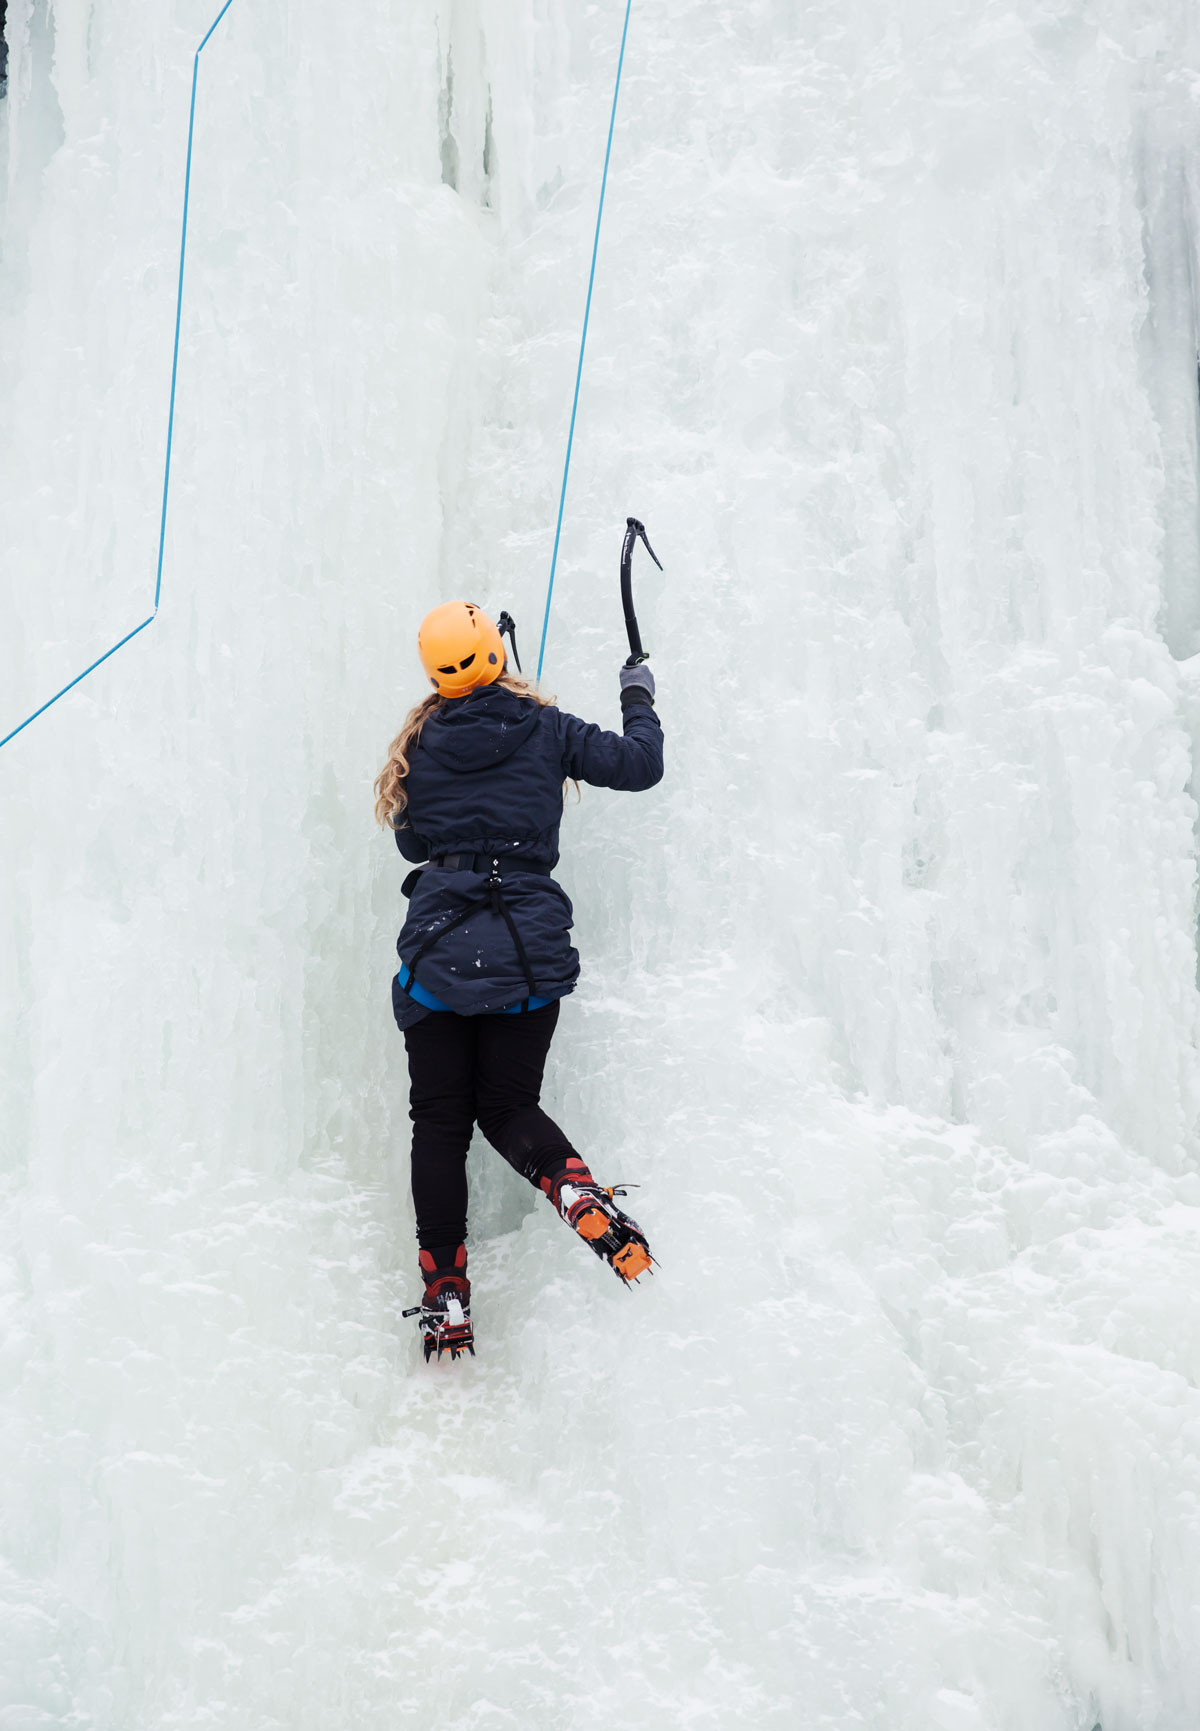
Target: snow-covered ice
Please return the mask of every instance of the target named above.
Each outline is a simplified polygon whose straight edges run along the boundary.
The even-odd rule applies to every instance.
[[[202,57],[164,609],[153,627],[1,753],[0,1724],[7,1731],[589,1730],[629,1722],[696,1731],[1193,1731],[1200,1716],[1200,1083],[1193,755],[1200,738],[1200,524],[1196,347],[1200,318],[1200,20],[1187,0],[635,1],[546,669],[565,706],[614,725],[622,634],[615,568],[625,514],[642,516],[668,571],[637,570],[670,762],[662,788],[637,800],[588,790],[563,827],[585,973],[554,1050],[549,1102],[608,1181],[629,1179],[663,1269],[630,1298],[486,1147],[472,1154],[476,1362],[426,1370],[417,1351],[403,1050],[388,1008],[401,867],[371,821],[371,778],[419,683],[412,633],[427,607],[459,593],[516,614],[526,658],[536,650],[623,4],[533,0],[236,0]],[[215,0],[8,0],[9,90],[0,108],[0,735],[141,617],[153,592],[191,59]]]

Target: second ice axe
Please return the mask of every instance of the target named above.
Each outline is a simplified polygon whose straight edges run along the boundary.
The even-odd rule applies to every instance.
[[[621,595],[630,653],[625,665],[633,668],[648,659],[648,653],[643,649],[632,596],[632,554],[639,537],[657,567],[663,569],[649,542],[644,525],[635,518],[629,516],[621,554]]]

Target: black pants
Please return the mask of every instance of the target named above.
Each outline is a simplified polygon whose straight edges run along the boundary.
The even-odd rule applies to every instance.
[[[466,1157],[475,1121],[496,1151],[533,1184],[557,1174],[575,1152],[561,1130],[538,1106],[545,1063],[559,1015],[558,1000],[533,1012],[462,1017],[450,1012],[434,1012],[404,1031],[410,1071],[410,1115],[413,1123],[412,1186],[420,1248],[429,1249],[460,1244],[465,1238],[467,1222]]]

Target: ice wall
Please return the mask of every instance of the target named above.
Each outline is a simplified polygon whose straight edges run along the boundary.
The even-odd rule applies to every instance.
[[[625,512],[642,514],[669,569],[642,608],[671,749],[668,780],[639,801],[589,791],[563,828],[586,976],[557,1044],[551,1102],[606,1177],[634,1179],[663,1273],[630,1300],[485,1149],[475,1156],[476,1363],[429,1373],[398,1310],[414,1296],[401,1047],[387,1013],[400,870],[370,824],[370,778],[417,685],[411,632],[431,602],[462,591],[517,613],[528,652],[540,614],[621,8],[520,0],[336,8],[237,0],[203,58],[173,497],[161,619],[117,660],[3,753],[4,1245],[0,1724],[32,1728],[605,1726],[1192,1731],[1199,1703],[1195,905],[1190,727],[1196,624],[1195,172],[1200,32],[1184,4],[845,6],[636,0],[547,673],[565,705],[613,722],[621,643],[614,563]],[[217,8],[13,1],[0,269],[0,498],[6,537],[1,731],[140,616],[152,587],[190,55]]]

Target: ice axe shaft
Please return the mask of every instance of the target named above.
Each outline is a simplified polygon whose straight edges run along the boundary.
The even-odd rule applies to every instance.
[[[621,558],[621,596],[630,653],[625,665],[632,668],[649,658],[643,647],[632,597],[632,554],[639,537],[659,570],[663,569],[649,542],[644,525],[637,519],[628,517]]]

